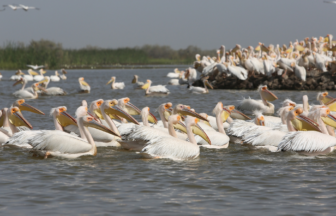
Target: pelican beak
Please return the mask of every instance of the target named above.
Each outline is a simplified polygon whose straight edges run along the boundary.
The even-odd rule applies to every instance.
[[[88,111],[87,114],[94,118],[97,122],[100,122],[100,120],[98,119],[92,114]]]
[[[205,83],[205,85],[208,85],[206,86],[212,89],[213,89],[213,87],[207,80],[203,83]]]
[[[171,114],[172,116],[172,111],[174,110],[171,109],[166,109],[164,112],[164,116],[166,120],[167,122],[169,117]]]
[[[93,121],[87,122],[84,123],[85,126],[94,128],[105,132],[115,136],[120,137],[119,132],[118,133],[113,131],[110,129],[104,126],[93,119],[91,120]]]
[[[149,86],[149,83],[145,83],[147,84],[144,84],[141,88],[146,90]]]
[[[41,84],[48,81],[49,80],[45,79],[36,83]]]
[[[231,111],[231,117],[236,119],[245,120],[251,120],[251,118],[239,111],[235,109]]]
[[[187,133],[187,131],[186,127],[182,121],[177,122],[179,123],[173,125],[174,128],[179,130],[184,133]]]
[[[9,116],[9,120],[11,123],[12,124],[16,126],[16,127],[23,126],[27,127],[31,129],[33,128],[31,124],[27,121],[19,111],[13,113],[11,113],[13,114]]]
[[[329,93],[327,92],[325,92],[321,95],[323,95],[323,99],[321,100],[323,104],[328,104],[331,100],[335,99],[327,94]]]
[[[178,111],[180,115],[188,116],[186,115],[192,116],[199,119],[206,121],[210,121],[208,120],[199,114],[195,112],[194,112],[191,110],[187,108],[183,108],[182,110]]]
[[[71,115],[64,111],[60,113],[61,114],[56,117],[56,118],[58,122],[63,128],[69,125],[76,125],[77,127],[77,123],[76,119],[74,119]]]
[[[336,98],[331,100],[327,103],[324,104],[331,110],[329,111],[331,111],[335,112],[336,110]],[[324,98],[326,98],[325,96]]]
[[[15,86],[23,82],[21,79],[19,80],[12,85]]]
[[[211,141],[208,136],[202,128],[197,123],[200,120],[196,119],[196,123],[196,124],[191,127],[192,128],[192,132],[197,135],[198,135],[204,139],[205,141],[211,145]]]
[[[140,115],[141,113],[140,109],[131,103],[130,102],[126,102],[128,103],[125,103],[125,106],[128,114],[133,115]]]
[[[34,107],[27,104],[27,103],[23,103],[21,104],[17,107],[21,110],[19,111],[27,111],[38,114],[45,115],[45,113],[44,113],[38,109]]]
[[[104,118],[100,109],[98,108],[99,109],[95,109],[94,112],[98,117],[99,119],[104,120]]]
[[[263,90],[262,88],[261,94],[264,99],[268,101],[273,101],[278,99],[276,95],[271,92],[266,88],[264,88]]]
[[[225,107],[223,107],[223,110],[221,114],[221,117],[223,124],[231,114],[231,113],[230,109],[228,109]]]
[[[110,116],[112,115],[116,115],[129,121],[134,123],[135,124],[139,125],[139,122],[126,112],[119,108],[120,107],[114,106],[112,106],[104,110],[105,113]]]
[[[89,84],[83,80],[81,80],[80,83],[85,86],[89,86]]]
[[[291,121],[295,129],[299,131],[316,131],[321,132],[321,131],[318,124],[312,120],[302,115],[298,115],[295,119]]]
[[[148,120],[148,121],[154,124],[158,124],[156,123],[158,122],[155,116],[150,112],[149,111]]]
[[[327,116],[328,117],[321,117],[321,119],[322,119],[324,123],[334,128],[336,128],[336,117],[330,113],[330,110]]]
[[[113,79],[111,79],[105,84],[107,85],[113,81]]]

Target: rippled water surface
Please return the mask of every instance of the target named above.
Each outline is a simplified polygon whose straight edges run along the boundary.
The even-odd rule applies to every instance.
[[[336,177],[335,154],[321,157],[308,157],[293,153],[274,153],[258,150],[254,150],[232,144],[228,149],[201,149],[200,157],[194,161],[145,160],[135,153],[113,148],[99,148],[97,157],[85,157],[73,160],[55,158],[41,159],[33,157],[25,150],[7,147],[1,149],[0,156],[0,212],[4,215],[21,215],[34,214],[57,215],[73,214],[90,215],[260,215],[333,215],[336,198]],[[142,82],[150,77],[154,84],[165,84],[170,80],[165,75],[173,69],[127,69],[123,70],[68,70],[67,80],[48,85],[63,87],[69,94],[65,96],[51,97],[42,97],[27,102],[45,112],[45,116],[24,112],[25,116],[35,129],[53,129],[52,118],[48,114],[51,108],[63,105],[67,106],[69,113],[73,114],[84,98],[89,102],[98,98],[107,99],[129,97],[132,103],[140,108],[148,106],[154,110],[162,103],[167,102],[189,104],[199,112],[210,113],[217,102],[221,101],[226,105],[237,105],[239,100],[245,97],[259,98],[258,94],[254,91],[214,90],[205,95],[191,95],[184,86],[167,86],[172,93],[166,97],[144,97],[144,90],[133,90],[131,81],[134,74],[138,74]],[[4,77],[0,84],[0,99],[2,107],[8,107],[16,99],[11,95],[20,86],[12,87],[13,81],[8,81],[14,71],[1,71]],[[316,92],[273,91],[280,99],[274,102],[277,108],[280,102],[287,98],[300,102],[304,94],[309,95],[310,103],[316,103]],[[105,85],[111,76],[117,76],[117,82],[124,81],[127,87],[123,90],[112,90]],[[91,94],[76,94],[79,87],[78,79],[82,75],[91,86]],[[48,71],[49,76],[54,72]]]

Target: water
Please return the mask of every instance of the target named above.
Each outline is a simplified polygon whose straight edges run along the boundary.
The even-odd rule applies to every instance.
[[[56,215],[74,214],[79,215],[237,215],[315,215],[333,215],[336,187],[335,154],[316,157],[303,156],[295,153],[271,153],[266,151],[254,150],[233,144],[227,149],[201,149],[200,157],[192,161],[174,161],[165,159],[155,160],[144,160],[138,154],[113,148],[99,148],[97,157],[84,157],[73,160],[50,158],[46,160],[33,157],[27,150],[7,147],[0,149],[0,168],[1,172],[0,183],[0,212],[4,215],[22,215],[33,214]],[[50,84],[49,86],[58,86],[66,90],[69,94],[65,96],[51,97],[41,97],[35,100],[28,100],[27,103],[45,112],[45,116],[24,112],[23,114],[35,129],[53,129],[53,124],[48,114],[51,108],[63,105],[68,106],[68,113],[73,114],[84,98],[89,102],[96,99],[109,99],[129,97],[132,103],[140,107],[149,106],[153,112],[162,103],[167,102],[189,104],[199,112],[210,113],[217,102],[222,101],[224,105],[237,105],[239,100],[245,97],[259,98],[255,91],[212,90],[208,95],[192,95],[186,90],[186,86],[167,86],[172,93],[166,97],[144,97],[144,90],[133,90],[131,83],[134,74],[140,75],[140,82],[150,78],[154,85],[167,83],[170,79],[164,76],[173,69],[159,69],[91,70],[70,70],[65,81]],[[13,81],[8,80],[14,71],[1,71],[4,77],[0,84],[0,100],[2,107],[9,106],[15,99],[11,94],[20,87],[12,87]],[[284,99],[289,98],[295,101],[301,101],[304,94],[309,96],[310,104],[317,104],[315,92],[273,91],[280,99],[274,102],[277,108]],[[79,76],[84,76],[92,89],[90,94],[77,94]],[[123,81],[126,85],[125,90],[112,90],[105,85],[111,76],[117,76],[117,82]]]

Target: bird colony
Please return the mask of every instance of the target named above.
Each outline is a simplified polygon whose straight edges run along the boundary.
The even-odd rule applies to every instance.
[[[197,86],[202,86],[205,78],[214,88],[221,89],[256,89],[260,84],[267,85],[269,89],[308,90],[336,90],[335,86],[336,78],[335,74],[336,70],[336,42],[331,34],[326,35],[328,36],[318,38],[314,37],[310,38],[306,38],[300,41],[289,42],[289,45],[272,45],[266,46],[262,43],[255,47],[250,46],[243,48],[238,44],[232,49],[227,51],[224,45],[217,50],[217,55],[213,57],[196,55],[196,60],[193,66],[201,75],[201,79],[193,84]]]
[[[130,154],[139,153],[142,157],[151,159],[164,158],[175,160],[188,160],[198,158],[204,148],[226,149],[231,145],[243,145],[264,151],[270,151],[280,155],[284,151],[292,151],[308,155],[323,155],[332,152],[336,145],[335,129],[336,125],[336,117],[331,113],[336,111],[336,98],[331,97],[327,92],[320,93],[316,96],[319,105],[309,106],[308,97],[304,95],[300,104],[287,99],[277,109],[271,102],[278,99],[276,95],[270,91],[266,85],[259,85],[256,95],[251,98],[260,98],[260,100],[248,98],[241,101],[237,107],[220,102],[213,102],[213,113],[198,113],[192,106],[184,104],[173,104],[168,101],[157,107],[145,107],[141,109],[130,102],[130,98],[108,99],[109,100],[98,99],[89,103],[85,100],[78,102],[78,107],[73,118],[67,111],[67,106],[52,107],[50,113],[54,126],[54,130],[32,130],[32,124],[23,116],[22,112],[26,111],[44,115],[42,111],[28,104],[24,99],[36,99],[40,95],[63,95],[67,93],[57,87],[47,87],[50,82],[66,81],[66,71],[62,70],[63,77],[56,71],[54,76],[45,76],[45,71],[42,66],[29,65],[28,75],[19,70],[11,79],[15,81],[14,85],[22,84],[22,88],[12,94],[17,98],[9,108],[2,109],[0,113],[0,141],[3,146],[24,148],[35,156],[45,158],[51,157],[76,158],[83,156],[96,156],[105,147],[121,148],[127,150]],[[189,85],[196,80],[194,68],[187,68],[186,72],[177,70],[166,75],[171,78],[179,78],[170,80],[170,84],[187,84],[191,93],[207,93],[208,88],[194,87]],[[163,85],[151,86],[151,79],[140,83],[139,78],[136,74],[131,82],[135,91],[138,89],[144,91],[144,95],[169,95],[169,90]],[[122,82],[116,82],[117,78],[113,76],[105,85],[111,85],[111,89],[123,89],[126,85]],[[80,76],[78,92],[90,93],[90,85]],[[285,53],[292,53],[301,44],[293,44],[293,50]],[[228,64],[232,66],[235,58],[231,56]],[[203,79],[205,87],[211,85],[207,79]],[[136,114],[141,117],[141,123],[135,119]],[[159,119],[154,115],[152,110],[157,110]],[[24,86],[30,81],[34,82],[30,87]],[[267,50],[261,44],[259,49]],[[215,63],[226,65],[226,60],[221,63]],[[240,53],[238,47],[235,53]]]

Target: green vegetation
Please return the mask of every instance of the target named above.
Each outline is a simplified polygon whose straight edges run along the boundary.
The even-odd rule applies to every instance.
[[[62,68],[77,68],[106,67],[111,67],[117,65],[137,65],[160,64],[191,64],[195,59],[195,54],[208,55],[212,55],[216,52],[213,50],[204,51],[194,46],[188,46],[186,49],[174,50],[168,46],[150,45],[146,45],[142,47],[128,48],[120,48],[116,49],[93,47],[89,46],[81,49],[64,49],[61,44],[46,40],[42,40],[38,41],[31,41],[30,44],[26,45],[20,42],[9,42],[0,47],[0,69],[21,69],[26,68],[26,64],[32,64],[45,65],[47,69]]]

